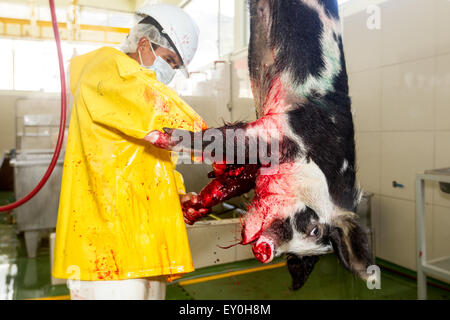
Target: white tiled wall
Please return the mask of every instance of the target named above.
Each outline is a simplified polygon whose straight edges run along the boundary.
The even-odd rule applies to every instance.
[[[434,129],[434,90],[433,79],[435,71],[435,58],[430,59],[422,59],[411,62],[395,64],[381,68],[382,76],[382,108],[381,112],[382,116],[382,131],[426,131]]]
[[[450,97],[450,72],[449,74],[450,66],[450,54],[445,54],[436,58],[436,76],[435,74],[436,83],[435,87],[436,93],[436,130],[450,130],[450,111],[449,105]],[[449,53],[450,51],[450,45],[449,47]],[[450,39],[450,36],[447,37]],[[449,28],[450,31],[450,25]]]
[[[432,57],[435,53],[435,35],[434,37],[436,9],[435,9],[437,1],[433,0],[392,0],[382,4],[381,39],[381,59],[382,65],[388,65],[397,64],[408,61],[413,61],[425,57]]]
[[[436,18],[435,16],[436,21],[435,25],[436,35],[436,54],[445,54],[450,52],[450,39],[449,34],[450,26],[450,22],[449,18],[450,14],[450,7],[447,1],[436,1]]]
[[[366,190],[376,194],[380,194],[381,188],[381,132],[359,132],[356,136],[356,142],[358,146],[357,163],[357,167],[359,174],[358,178],[359,182]]]
[[[390,0],[379,5],[381,12],[381,29],[369,30],[366,25],[369,14],[363,11],[344,18],[344,44],[349,74],[350,91],[352,98],[356,133],[358,172],[358,179],[365,191],[375,193],[372,210],[375,216],[376,252],[379,257],[411,269],[416,269],[415,175],[419,171],[436,168],[450,167],[450,18],[450,0]],[[441,192],[437,183],[426,183],[428,257],[433,258],[450,255],[450,195]],[[403,184],[405,188],[393,188],[393,181]]]
[[[347,18],[343,19],[343,33],[345,42],[344,46],[346,53],[348,71],[351,73],[377,68],[381,65],[381,30],[374,29],[370,31],[367,27],[367,14],[355,14]],[[364,39],[363,42],[355,41],[352,40],[346,41],[348,39]]]
[[[354,105],[359,105],[353,111],[355,122],[355,130],[363,132],[373,131],[377,132],[381,131],[381,109],[382,99],[381,76],[382,74],[380,69],[371,69],[363,71],[352,73],[352,75],[349,79],[349,85],[352,89],[353,96],[352,101]]]
[[[381,195],[415,201],[415,176],[417,172],[423,171],[434,167],[433,162],[434,151],[433,140],[433,133],[426,131],[410,131],[394,132],[382,131],[381,172]],[[393,181],[403,185],[403,188],[393,188]],[[431,195],[431,190],[426,190],[426,199],[430,199]]]
[[[380,213],[379,248],[379,252],[377,252],[377,256],[409,268],[415,268],[415,207],[414,202],[381,196],[380,199]]]

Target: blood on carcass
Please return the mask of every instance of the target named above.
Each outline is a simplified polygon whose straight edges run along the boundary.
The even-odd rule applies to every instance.
[[[249,191],[255,187],[255,180],[259,167],[258,165],[250,165],[238,167],[234,166],[229,166],[225,167],[219,164],[214,166],[214,171],[209,176],[215,178],[201,191],[199,195],[189,201],[183,203],[183,208],[185,219],[188,224],[193,224],[209,212],[212,207],[224,201]]]

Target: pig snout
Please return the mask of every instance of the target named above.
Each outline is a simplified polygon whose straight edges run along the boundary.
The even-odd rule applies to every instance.
[[[252,246],[252,250],[254,255],[256,259],[263,263],[268,263],[272,261],[274,257],[274,241],[271,239],[265,236],[261,236]]]

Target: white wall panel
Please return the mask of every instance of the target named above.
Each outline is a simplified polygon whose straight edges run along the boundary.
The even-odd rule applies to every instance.
[[[434,111],[435,107],[434,102],[434,92],[435,58],[431,59],[419,60],[414,62],[394,65],[382,69],[382,129],[387,131],[434,130]]]
[[[382,4],[382,40],[381,44],[382,54],[382,65],[389,65],[430,57],[435,54],[435,38],[434,34],[436,17],[435,12],[435,0],[392,0]]]

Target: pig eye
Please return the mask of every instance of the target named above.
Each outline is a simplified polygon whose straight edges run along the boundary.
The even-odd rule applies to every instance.
[[[319,234],[319,229],[320,228],[316,227],[310,232],[310,236],[315,237],[317,237]]]

